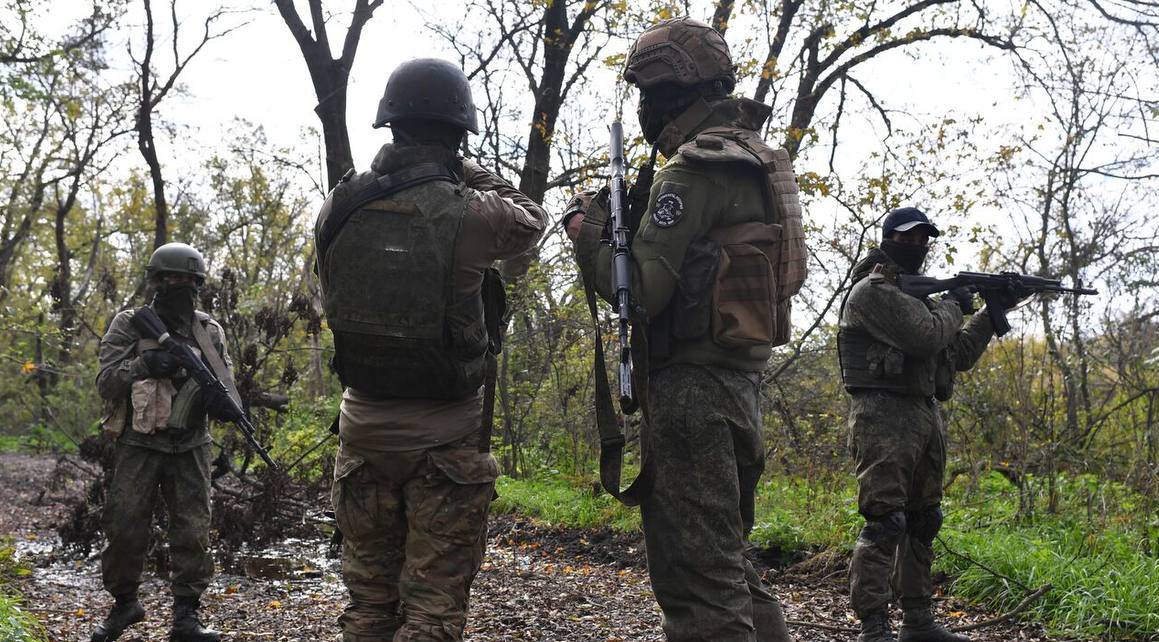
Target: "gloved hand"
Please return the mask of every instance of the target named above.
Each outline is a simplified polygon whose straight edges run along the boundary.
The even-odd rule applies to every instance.
[[[242,413],[234,405],[231,400],[226,394],[219,391],[211,389],[206,391],[205,398],[206,411],[210,418],[220,421],[229,422],[235,421],[242,418]]]
[[[967,287],[958,287],[947,291],[943,297],[943,300],[952,300],[957,303],[964,315],[969,315],[975,313],[973,294]]]
[[[562,219],[562,223],[570,239],[574,241],[579,235],[582,223],[586,222],[605,227],[609,217],[609,189],[605,187],[599,190],[586,190],[575,193],[566,206]]]
[[[142,352],[140,356],[142,362],[149,377],[161,379],[174,377],[181,368],[180,360],[175,356],[162,349],[153,349]]]
[[[1002,310],[1008,310],[1013,308],[1026,298],[1026,296],[1020,297],[1012,290],[1007,289],[1005,290],[990,290],[983,293],[984,299],[989,306],[997,307]]]

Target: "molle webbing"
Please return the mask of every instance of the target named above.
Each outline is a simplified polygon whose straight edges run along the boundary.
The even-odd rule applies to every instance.
[[[408,188],[432,181],[444,181],[457,184],[459,180],[446,165],[430,162],[417,164],[388,174],[382,175],[347,202],[343,210],[334,212],[325,222],[319,231],[316,239],[317,253],[319,260],[324,256],[330,244],[352,214],[368,203],[381,199]]]

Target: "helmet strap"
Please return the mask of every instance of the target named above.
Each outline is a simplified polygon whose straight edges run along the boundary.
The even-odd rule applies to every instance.
[[[666,125],[655,142],[656,146],[665,157],[670,157],[697,127],[711,116],[712,108],[702,95],[687,108]]]

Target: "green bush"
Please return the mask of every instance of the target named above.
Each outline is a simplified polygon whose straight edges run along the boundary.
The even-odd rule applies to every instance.
[[[43,628],[36,619],[22,609],[20,600],[16,596],[12,586],[15,578],[29,574],[28,569],[22,567],[14,560],[14,548],[5,542],[0,548],[0,640],[7,642],[44,642],[47,638]]]

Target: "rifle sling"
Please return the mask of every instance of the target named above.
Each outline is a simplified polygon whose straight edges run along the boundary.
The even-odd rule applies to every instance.
[[[619,426],[617,413],[613,405],[610,383],[607,373],[602,336],[600,332],[594,285],[589,275],[583,273],[584,290],[592,320],[595,349],[594,380],[594,400],[597,427],[600,435],[600,483],[606,491],[626,506],[638,506],[650,483],[649,469],[642,456],[641,472],[626,490],[621,490],[622,455],[626,439]],[[636,389],[647,388],[646,381]]]
[[[437,163],[420,163],[391,173],[381,175],[372,183],[354,196],[343,210],[333,212],[323,225],[316,240],[318,259],[324,257],[329,245],[348,220],[352,214],[368,203],[386,198],[405,189],[438,180],[458,184],[460,179],[447,167]]]
[[[192,323],[192,331],[193,337],[212,371],[225,386],[230,396],[235,402],[238,408],[243,408],[242,402],[230,369],[226,366],[203,325],[198,319]]]

